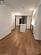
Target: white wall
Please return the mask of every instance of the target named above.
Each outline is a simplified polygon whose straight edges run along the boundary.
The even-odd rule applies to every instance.
[[[11,28],[12,30],[15,29],[15,16],[12,12],[11,15],[12,13],[11,18]]]
[[[9,8],[4,5],[0,5],[0,39],[1,39],[7,35],[11,32],[11,10]]]
[[[31,29],[30,28],[32,17],[31,16],[27,16],[27,29]]]
[[[16,26],[19,26],[19,17],[16,17]]]
[[[33,30],[35,40],[36,39],[37,40],[41,40],[41,10],[40,1],[37,5],[37,8],[36,6],[35,11],[33,15],[32,20],[34,19],[35,22]]]

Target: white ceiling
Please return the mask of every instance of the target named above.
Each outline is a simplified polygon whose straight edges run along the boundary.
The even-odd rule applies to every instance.
[[[10,8],[14,9],[14,11],[19,12],[27,13],[31,13],[34,9],[37,2],[37,0],[7,0],[7,3]]]

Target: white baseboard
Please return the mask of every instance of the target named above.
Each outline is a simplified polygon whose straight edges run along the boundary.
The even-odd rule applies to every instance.
[[[7,36],[10,32],[11,34],[11,30],[9,31],[4,33],[0,35],[0,40]]]

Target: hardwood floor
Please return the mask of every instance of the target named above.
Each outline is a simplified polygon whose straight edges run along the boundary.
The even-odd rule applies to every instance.
[[[12,33],[2,40],[0,40],[0,55],[37,55],[41,54],[41,43],[35,40],[34,39],[31,31],[29,30],[23,33],[22,32],[14,31]]]

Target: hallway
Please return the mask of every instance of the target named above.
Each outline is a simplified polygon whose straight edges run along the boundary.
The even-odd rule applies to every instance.
[[[0,55],[39,55],[41,49],[40,48],[41,46],[39,42],[35,40],[34,40],[31,30],[27,30],[27,31],[23,33],[24,32],[20,32],[14,31],[9,35],[3,39],[1,40],[0,41]]]
[[[0,0],[0,55],[41,55],[41,0]],[[33,34],[32,32],[33,30]]]

